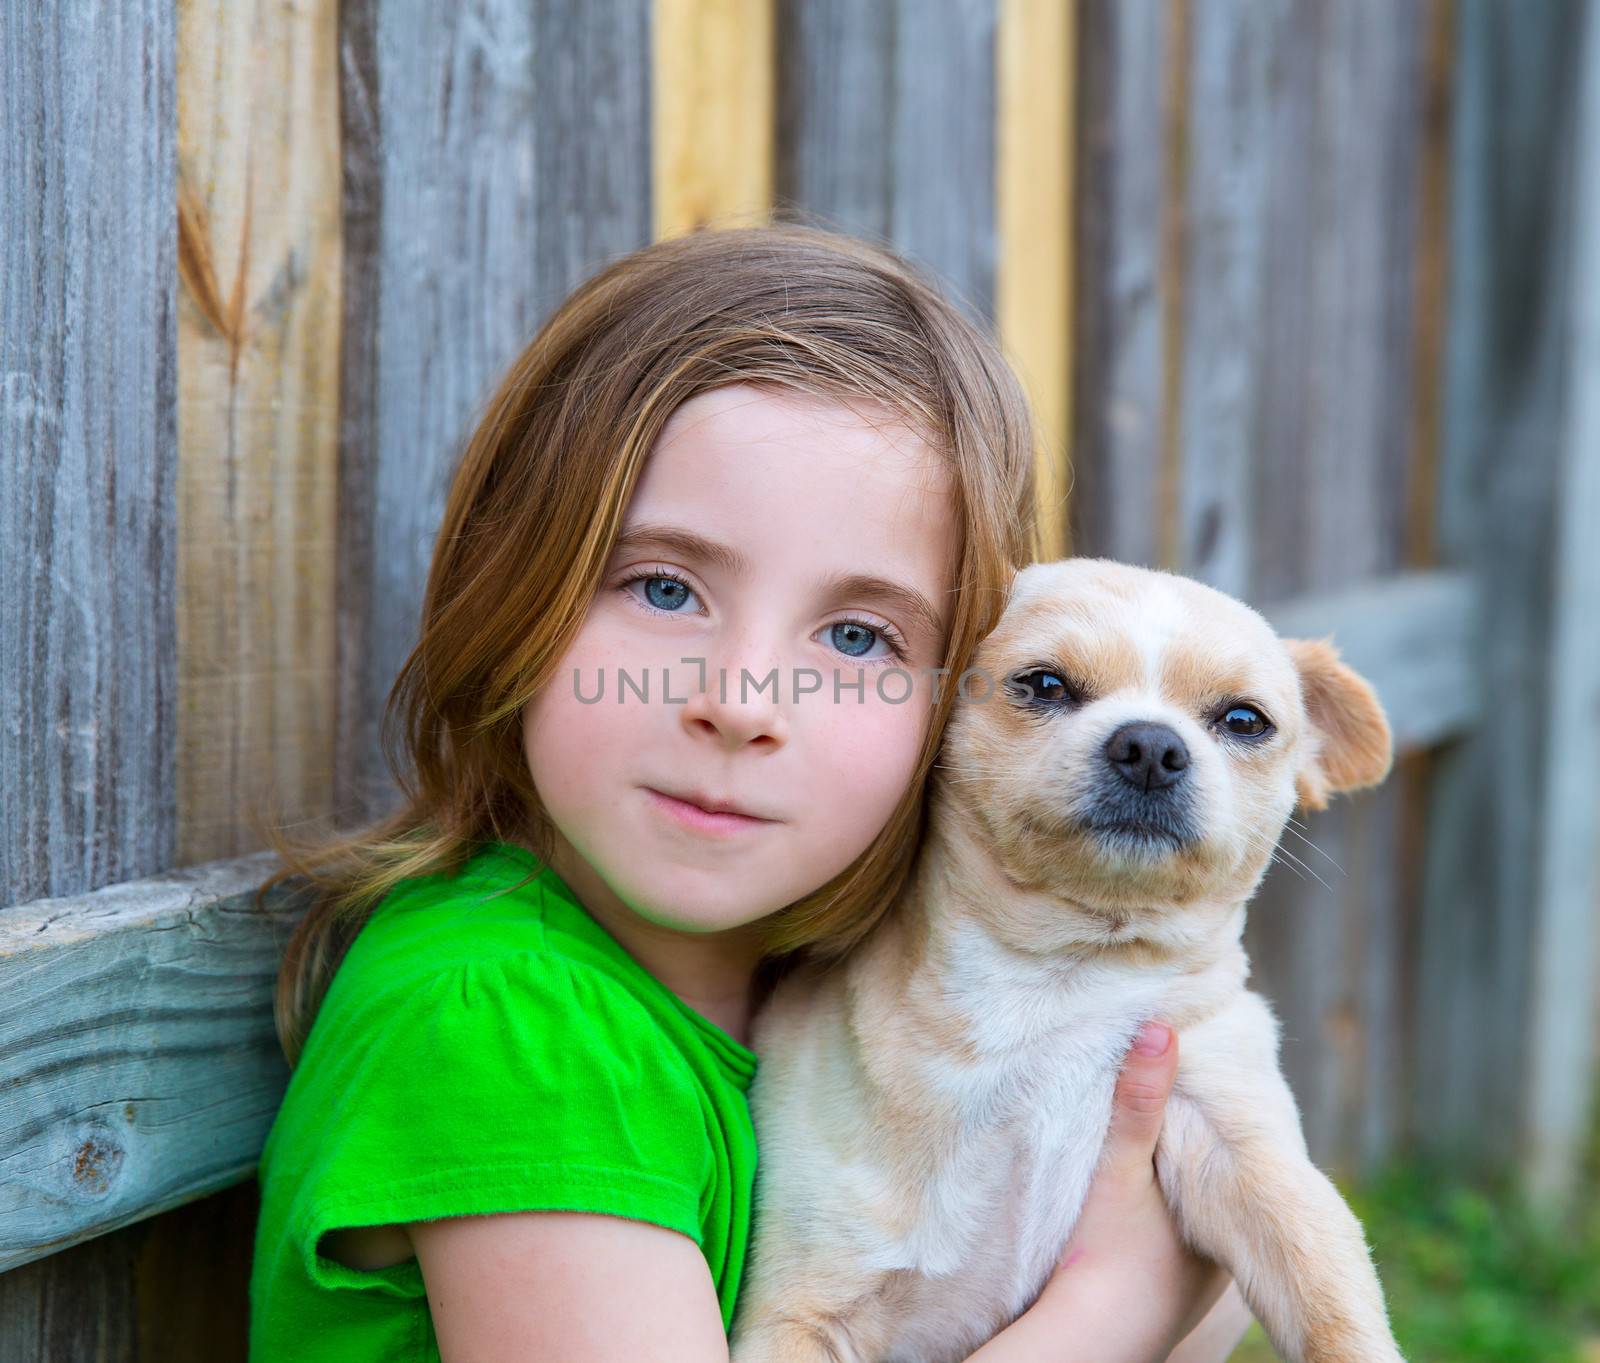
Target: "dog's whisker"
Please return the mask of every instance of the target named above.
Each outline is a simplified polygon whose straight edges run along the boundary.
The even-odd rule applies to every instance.
[[[1275,850],[1269,859],[1272,863],[1285,866],[1303,880],[1305,879],[1305,875],[1299,869],[1289,862],[1281,859]]]
[[[1287,866],[1303,879],[1308,875],[1332,893],[1332,887],[1309,866],[1288,849],[1279,844],[1272,843],[1263,833],[1247,829],[1246,837],[1252,850],[1269,849],[1269,862]]]
[[[1297,830],[1289,829],[1286,832],[1292,832],[1310,847],[1322,855],[1342,874],[1346,874],[1343,867],[1323,849]]]
[[[1332,894],[1333,888],[1319,875],[1291,852],[1280,845],[1276,848],[1275,855],[1280,854],[1286,857],[1295,864],[1301,867],[1315,880]]]

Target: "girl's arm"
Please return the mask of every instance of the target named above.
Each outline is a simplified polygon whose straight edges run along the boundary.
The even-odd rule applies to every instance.
[[[414,1222],[405,1227],[419,1260],[443,1363],[529,1363],[558,1358],[567,1363],[630,1363],[642,1356],[664,1363],[728,1363],[728,1350],[714,1285],[700,1248],[685,1235],[640,1221],[591,1213],[527,1212]],[[1224,1363],[1250,1321],[1226,1272],[1185,1248],[1177,1234],[1155,1178],[1153,1156],[1166,1099],[1177,1072],[1176,1037],[1162,1054],[1130,1052],[1119,1080],[1107,1151],[1060,1265],[1034,1306],[970,1357],[980,1363]]]
[[[638,1363],[728,1363],[728,1349],[714,1284],[700,1247],[684,1234],[642,1221],[587,1212],[537,1211],[413,1221],[407,1227],[423,1276],[442,1363]]]

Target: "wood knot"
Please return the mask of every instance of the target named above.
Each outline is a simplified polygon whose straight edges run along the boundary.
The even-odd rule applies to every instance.
[[[124,1157],[124,1150],[112,1140],[100,1135],[94,1135],[82,1141],[74,1153],[72,1168],[72,1182],[78,1191],[96,1197],[105,1196],[118,1172]]]

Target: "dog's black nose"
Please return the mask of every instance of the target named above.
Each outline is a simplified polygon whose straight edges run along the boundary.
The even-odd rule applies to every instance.
[[[1104,749],[1108,762],[1122,777],[1140,790],[1150,790],[1170,786],[1182,780],[1189,764],[1189,754],[1180,736],[1168,726],[1149,722],[1132,722],[1122,726],[1111,735]]]

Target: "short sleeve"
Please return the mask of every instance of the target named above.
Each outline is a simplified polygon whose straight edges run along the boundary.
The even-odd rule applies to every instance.
[[[362,996],[359,976],[330,991],[300,1066],[315,1066],[314,1081],[293,1097],[303,1105],[298,1117],[319,1123],[294,1218],[308,1273],[324,1286],[378,1286],[372,1274],[356,1272],[315,1252],[322,1233],[339,1227],[520,1210],[569,1210],[605,1213],[657,1223],[702,1242],[701,1205],[713,1165],[698,1091],[687,1063],[650,1012],[620,983],[597,968],[546,952],[456,963],[418,983]],[[410,1274],[389,1275],[383,1283],[407,1295],[421,1287],[413,1262]]]

